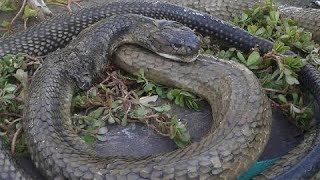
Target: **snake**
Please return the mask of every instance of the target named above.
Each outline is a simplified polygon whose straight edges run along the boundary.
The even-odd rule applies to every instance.
[[[39,55],[46,54],[58,48],[62,47],[84,28],[103,18],[116,14],[131,13],[140,14],[156,18],[166,18],[178,21],[185,24],[201,33],[209,35],[221,40],[232,46],[235,46],[246,51],[258,44],[260,52],[264,53],[271,49],[272,45],[270,41],[255,37],[225,22],[215,18],[205,13],[178,6],[172,4],[162,3],[158,1],[154,2],[136,1],[138,2],[117,2],[102,6],[85,9],[72,16],[59,16],[53,19],[35,26],[27,31],[17,34],[13,37],[1,41],[0,56],[4,56],[7,53],[13,53],[24,52],[33,55]],[[169,171],[159,171],[156,169],[144,169],[143,173],[148,177],[148,173],[152,171],[154,176],[161,175],[166,172],[176,173],[180,172],[191,177],[198,176],[205,170],[197,169],[201,167],[200,162],[186,161],[181,167],[187,168],[187,172],[185,169],[180,171],[171,168],[167,169]],[[311,70],[315,69],[310,65],[307,65],[301,70],[300,77],[307,79],[300,81],[312,91],[317,99],[317,72]],[[311,138],[310,142],[303,145],[308,145],[301,154],[297,153],[296,158],[292,161],[299,161],[304,158],[312,157],[312,155],[316,155],[317,144],[316,138]],[[20,173],[13,165],[6,154],[2,150],[0,158],[4,159],[4,163],[0,165],[6,171],[0,171],[13,175],[17,174],[22,176],[23,172]],[[227,161],[228,170],[224,171],[220,169],[221,172],[214,171],[210,171],[210,175],[217,173],[220,178],[228,178],[225,176],[230,176],[234,177],[245,168],[240,165],[236,167],[242,167],[240,170],[234,166],[229,166]],[[286,166],[286,168],[278,168],[278,170],[288,172],[292,169],[297,169],[302,166],[307,165],[306,163],[289,161],[290,166]],[[300,174],[302,176],[306,175],[311,176],[318,170],[316,164],[308,164],[314,169]],[[171,159],[173,161],[181,159],[189,153],[186,149],[185,152],[180,154],[172,154]],[[228,153],[230,162],[234,162],[233,159],[238,152],[231,152],[225,149],[220,153]],[[206,149],[206,143],[199,144],[200,150],[190,145],[191,149],[195,148],[197,153],[201,152],[201,149]],[[200,62],[205,62],[213,57],[200,57]],[[49,166],[47,169],[51,169],[59,173],[64,172]],[[317,137],[318,131],[311,133],[310,137]],[[162,157],[148,161],[156,161],[161,162]],[[222,156],[218,156],[219,157],[209,162],[219,161]],[[243,159],[237,162],[248,162],[247,159]],[[219,69],[224,69],[228,63],[226,63]],[[117,178],[125,178],[125,176],[118,175]],[[225,129],[231,124],[225,123]],[[209,6],[202,3],[202,7]],[[66,167],[66,171],[73,171]],[[45,162],[37,160],[40,164]],[[75,162],[70,164],[75,167]],[[76,175],[75,170],[71,175]],[[228,138],[221,135],[220,138]],[[35,155],[35,161],[39,156]],[[219,131],[222,135],[224,131]],[[213,105],[213,112],[218,112],[214,110]],[[256,131],[254,134],[259,135]],[[253,154],[248,152],[245,154]],[[53,172],[45,172],[49,174]],[[284,159],[289,159],[285,156]],[[280,165],[280,162],[275,165]],[[313,145],[315,147],[312,151]],[[292,152],[299,152],[295,150]]]

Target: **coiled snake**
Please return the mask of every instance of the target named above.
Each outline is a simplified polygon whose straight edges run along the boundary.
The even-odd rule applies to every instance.
[[[225,62],[208,62],[209,57],[201,57],[195,66],[201,71],[210,72],[217,77],[217,81],[225,78],[226,82],[231,79],[244,78],[241,82],[247,82],[248,86],[232,84],[215,82],[215,78],[212,79],[213,87],[208,83],[213,76],[200,78],[191,82],[204,81],[209,85],[200,90],[190,89],[200,93],[208,93],[208,88],[214,88],[217,94],[209,94],[213,98],[207,100],[214,104],[220,101],[222,110],[212,105],[213,111],[221,115],[217,117],[218,124],[220,118],[225,120],[219,125],[221,129],[213,134],[209,134],[201,143],[196,143],[184,150],[177,151],[158,158],[149,158],[136,162],[132,160],[124,165],[124,161],[111,159],[102,162],[100,158],[93,158],[85,153],[80,156],[76,153],[85,151],[78,141],[63,131],[53,131],[52,142],[46,141],[42,143],[42,134],[38,134],[31,124],[32,120],[25,122],[26,131],[33,139],[29,141],[30,150],[39,167],[46,169],[45,173],[50,177],[61,175],[72,177],[92,178],[92,176],[103,174],[106,179],[112,179],[109,175],[116,174],[113,178],[143,178],[165,178],[183,177],[196,178],[201,177],[210,179],[215,174],[221,178],[236,177],[238,173],[243,172],[249,164],[249,159],[254,160],[253,154],[259,154],[266,140],[268,124],[265,120],[262,124],[256,122],[250,126],[250,120],[257,119],[253,116],[260,116],[266,118],[256,118],[261,120],[268,119],[268,110],[256,109],[256,107],[268,107],[268,105],[260,106],[264,102],[259,89],[253,91],[243,89],[252,88],[249,84],[255,85],[256,81],[246,70],[240,67],[236,70],[230,67],[239,65],[229,65]],[[5,40],[1,43],[0,56],[9,53],[26,52],[32,55],[42,55],[63,46],[84,28],[100,19],[116,14],[129,13],[135,13],[158,18],[167,18],[179,21],[203,33],[225,41],[230,45],[246,50],[258,44],[262,53],[266,52],[271,49],[272,43],[268,41],[254,37],[241,30],[219,20],[213,18],[207,14],[168,4],[157,2],[139,2],[117,3],[83,10],[73,16],[66,17],[62,16],[36,26],[32,29]],[[318,85],[317,75],[311,66],[306,66],[301,72],[302,82],[313,91],[316,96]],[[221,113],[233,105],[241,112],[241,104],[247,101],[247,105],[253,105],[257,113],[243,111],[234,117],[240,116],[238,123],[234,124],[234,128],[240,128],[240,130],[234,129],[230,131],[223,131],[232,125],[227,121],[233,119],[234,111],[227,113]],[[211,151],[207,151],[210,147],[209,139],[214,144],[228,138],[228,143]],[[158,72],[151,62],[150,66],[154,71],[154,77],[166,74],[161,72],[175,73],[159,66]],[[183,83],[189,84],[190,78],[181,82],[182,75],[176,72],[177,80],[172,79],[171,83],[176,84],[180,82],[182,87],[188,88]],[[237,87],[242,94],[242,100],[233,97],[238,96],[237,92],[227,92],[228,86]],[[311,156],[319,153],[309,153],[311,148],[304,148],[305,152],[297,155],[296,161],[300,160],[307,152]],[[301,176],[314,174],[317,170],[317,163],[309,164],[314,167],[311,172],[300,173]],[[290,172],[291,169],[276,168],[280,171],[273,172],[271,176]],[[0,154],[0,158],[5,158],[4,166],[0,164],[0,168],[11,166],[6,155]],[[311,136],[310,142],[306,144],[312,147],[318,143],[311,137],[318,134],[316,130]],[[219,100],[221,93],[228,93],[225,97],[229,97],[231,102]],[[298,168],[301,164],[293,161],[288,161],[289,167]],[[236,147],[242,146],[246,149],[257,143],[254,151],[240,149]],[[18,172],[6,169],[13,178]],[[201,77],[200,75],[192,75],[192,68],[184,74]],[[181,69],[176,63],[177,67],[170,63],[165,65]],[[54,148],[47,146],[54,144],[63,146]],[[235,137],[248,137],[244,142],[242,138],[230,138]],[[213,71],[209,69],[215,66],[220,66]],[[217,71],[217,74],[213,74],[218,68],[225,72]],[[55,124],[46,123],[52,126],[59,122],[51,121]],[[60,141],[68,142],[69,145],[60,143]],[[58,124],[58,128],[68,128]],[[40,123],[40,121],[35,121],[32,125]],[[199,158],[183,159],[195,156]],[[44,154],[40,155],[41,150],[45,150]],[[244,94],[250,91],[254,94]],[[66,87],[65,91],[72,91]],[[293,153],[300,152],[294,149]],[[277,166],[283,167],[280,162]],[[168,77],[162,77],[168,81]],[[216,83],[222,85],[216,87]],[[106,162],[112,162],[109,166]],[[118,165],[121,169],[115,169]],[[101,167],[100,171],[95,168]],[[31,103],[28,108],[35,103]],[[180,163],[177,167],[175,163]],[[29,41],[29,44],[23,43]],[[65,150],[66,154],[61,152]]]

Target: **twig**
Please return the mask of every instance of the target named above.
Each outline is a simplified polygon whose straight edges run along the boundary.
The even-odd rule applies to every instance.
[[[36,57],[31,56],[27,54],[25,54],[22,56],[28,59],[32,60],[36,62],[40,62],[41,64],[42,60],[40,59],[39,59]]]
[[[21,121],[22,118],[18,118],[13,121],[9,123],[8,128],[8,129],[13,125],[18,122]]]
[[[15,132],[11,145],[11,153],[14,154],[15,153],[15,149],[16,143],[18,137],[21,133],[22,131],[22,127],[21,127]]]
[[[10,26],[12,26],[16,19],[20,16],[23,11],[26,4],[26,1],[28,0],[23,0],[23,3],[17,14],[15,16],[11,21],[10,24]]]
[[[287,94],[287,91],[285,90],[280,90],[268,88],[264,88],[265,91],[271,92],[275,92],[285,94]]]
[[[170,134],[167,134],[163,133],[157,129],[158,128],[153,125],[148,125],[148,127],[149,127],[155,131],[159,134],[166,137],[170,137]]]
[[[1,114],[0,112],[0,116],[14,116],[20,118],[23,116],[21,115],[16,113],[2,112]]]

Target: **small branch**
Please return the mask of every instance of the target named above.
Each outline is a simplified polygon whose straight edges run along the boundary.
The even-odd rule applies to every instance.
[[[15,132],[11,145],[11,153],[14,154],[15,152],[15,148],[17,139],[22,132],[22,127],[21,127]]]
[[[165,134],[158,130],[155,126],[151,125],[148,125],[148,127],[149,127],[155,131],[159,134],[166,137],[170,137],[170,134]]]
[[[23,11],[26,4],[26,1],[28,0],[23,0],[23,3],[17,14],[15,16],[11,21],[10,24],[10,26],[12,26],[16,19],[20,16]]]
[[[21,115],[16,113],[2,112],[1,114],[0,112],[0,116],[12,116],[20,118],[23,116]]]
[[[270,92],[275,92],[285,94],[287,94],[286,90],[279,90],[268,88],[263,88],[265,91]]]
[[[22,118],[18,118],[13,121],[9,123],[8,128],[8,129],[13,125],[18,122],[21,121]]]

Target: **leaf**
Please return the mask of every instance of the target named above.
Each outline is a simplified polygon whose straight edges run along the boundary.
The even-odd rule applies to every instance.
[[[171,108],[172,107],[168,104],[166,104],[161,106],[155,107],[153,107],[154,110],[158,112],[168,112]]]
[[[14,75],[15,78],[21,83],[24,88],[27,88],[28,78],[28,74],[27,72],[22,70],[23,69],[18,69]]]
[[[9,11],[16,10],[16,7],[12,0],[1,0],[0,3],[0,11]]]
[[[104,142],[108,140],[107,136],[105,135],[96,135],[96,138],[100,141]]]
[[[7,94],[1,98],[4,98],[2,99],[8,100],[12,100],[16,97],[15,96],[14,94]]]
[[[4,20],[3,19],[1,26],[4,28],[6,28],[10,26],[10,23],[8,21]]]
[[[157,94],[161,97],[164,95],[164,91],[163,90],[160,86],[156,86],[156,90],[155,88]]]
[[[141,117],[142,117],[148,114],[148,113],[147,109],[143,106],[139,106],[134,112],[136,116]]]
[[[242,53],[239,51],[237,51],[237,56],[241,63],[246,64],[246,60]]]
[[[95,110],[89,113],[88,116],[94,119],[99,119],[103,113],[105,109],[104,107],[100,107]]]
[[[139,76],[144,78],[145,77],[144,72],[145,71],[141,68],[140,70],[139,68],[138,75],[141,75]]]
[[[23,19],[26,19],[31,17],[35,17],[37,15],[37,11],[33,9],[28,5],[26,5],[24,9]]]
[[[184,99],[185,96],[181,95],[179,99],[179,104],[181,107],[185,107],[185,100],[184,102],[185,97]]]
[[[16,85],[12,84],[6,84],[5,88],[3,90],[8,93],[11,93],[15,91],[17,87]]]
[[[292,112],[297,113],[301,113],[301,110],[293,105],[292,103],[290,107]]]
[[[290,75],[286,75],[285,78],[286,78],[286,82],[290,85],[299,84],[299,81],[294,77]]]
[[[123,126],[127,126],[128,123],[127,118],[127,114],[125,114],[121,121],[121,125]]]
[[[249,16],[245,13],[242,13],[241,18],[242,23],[243,22],[247,20]]]
[[[99,128],[99,129],[97,134],[102,135],[106,134],[108,131],[107,127],[103,127]]]
[[[93,144],[95,141],[95,137],[91,135],[87,134],[83,136],[82,139],[82,141],[83,139],[85,143],[89,145]]]
[[[266,31],[267,30],[263,27],[259,28],[255,33],[256,35],[260,35],[265,33]]]
[[[18,129],[22,127],[22,124],[20,122],[16,124],[15,128]]]
[[[167,97],[169,100],[173,100],[174,98],[174,97],[171,90],[167,93]]]
[[[273,21],[278,22],[280,15],[279,11],[271,11],[270,14],[270,19]]]
[[[258,27],[254,25],[249,25],[248,27],[248,31],[253,34],[255,34],[256,30],[257,32]]]
[[[279,38],[283,40],[287,40],[291,37],[287,34],[285,34],[279,37]]]
[[[260,55],[257,51],[253,51],[249,56],[247,62],[247,66],[249,67],[255,65],[257,65],[258,64],[260,59]]]
[[[176,96],[175,99],[175,103],[176,105],[180,105],[180,97],[182,96]]]
[[[155,85],[151,83],[147,82],[146,82],[143,89],[144,89],[145,92],[149,92],[152,91]]]
[[[292,93],[293,103],[295,104],[299,103],[299,97],[297,93]]]
[[[193,98],[194,98],[196,97],[192,94],[186,91],[181,91],[180,94],[186,97]]]
[[[279,94],[278,97],[278,98],[282,103],[287,104],[288,102],[286,98],[283,94]]]
[[[152,95],[154,96],[149,96],[141,97],[139,100],[139,102],[143,105],[148,106],[152,105],[149,103],[155,103],[157,100],[158,99],[158,95]]]
[[[114,124],[116,122],[112,115],[109,115],[108,122],[110,124]]]

